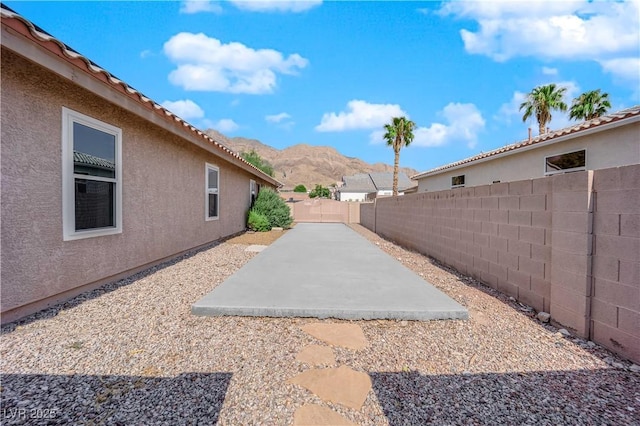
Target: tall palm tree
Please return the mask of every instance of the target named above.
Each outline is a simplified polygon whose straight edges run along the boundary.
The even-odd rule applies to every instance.
[[[566,87],[557,87],[554,83],[546,85],[535,87],[528,95],[526,99],[520,106],[519,110],[525,110],[523,117],[523,122],[534,115],[539,125],[539,134],[544,134],[546,131],[546,126],[552,120],[551,110],[567,111],[567,104],[563,101],[563,97],[566,91]]]
[[[398,183],[399,163],[400,151],[402,147],[410,145],[414,138],[413,132],[416,126],[414,122],[404,117],[394,117],[391,123],[384,126],[385,132],[383,137],[386,141],[388,146],[392,147],[395,153],[393,179],[393,196],[398,196]]]
[[[608,93],[601,93],[600,89],[584,92],[577,98],[573,99],[570,111],[570,119],[579,120],[590,120],[605,115],[611,106]]]

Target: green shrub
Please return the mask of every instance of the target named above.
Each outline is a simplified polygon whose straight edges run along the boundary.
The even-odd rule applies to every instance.
[[[257,212],[253,209],[250,209],[248,216],[248,221],[247,223],[249,228],[255,231],[260,232],[265,232],[271,230],[271,225],[270,227],[269,221],[266,216]]]
[[[307,192],[307,188],[302,184],[298,184],[293,190],[293,192],[300,193],[305,193]]]
[[[259,193],[256,199],[252,210],[266,217],[269,223],[270,227],[276,227],[289,228],[293,221],[290,210],[282,198],[274,191],[265,187]]]
[[[329,189],[321,185],[317,184],[316,183],[316,187],[309,193],[309,197],[312,198],[329,198],[331,197],[331,193]]]

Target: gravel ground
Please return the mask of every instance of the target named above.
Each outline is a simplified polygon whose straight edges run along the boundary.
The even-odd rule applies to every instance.
[[[250,244],[259,244],[246,235],[242,245],[231,239],[78,297],[64,304],[3,327],[0,352],[2,424],[156,424],[291,425],[295,409],[306,403],[322,404],[361,425],[460,424],[600,424],[623,425],[640,424],[640,374],[629,370],[634,366],[595,344],[560,334],[554,327],[536,322],[533,311],[423,256],[398,247],[359,226],[352,227],[470,310],[469,321],[357,321],[371,345],[362,351],[334,348],[337,363],[369,374],[374,386],[360,411],[324,402],[301,387],[286,383],[288,379],[310,367],[295,361],[296,354],[306,345],[322,343],[301,331],[299,326],[319,320],[227,317],[209,318],[191,316],[190,305],[212,289],[256,254],[243,251]]]

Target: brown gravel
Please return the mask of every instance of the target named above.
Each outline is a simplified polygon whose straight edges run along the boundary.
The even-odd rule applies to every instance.
[[[279,230],[272,230],[267,232],[256,232],[248,231],[227,240],[226,243],[233,244],[258,245],[269,245],[282,236],[288,231],[286,230],[281,231]]]
[[[243,251],[247,246],[230,240],[89,293],[3,328],[0,344],[1,398],[4,424],[48,424],[41,417],[50,416],[49,424],[156,424],[291,425],[295,409],[308,402],[327,406],[350,420],[362,425],[447,424],[640,424],[640,374],[629,371],[632,366],[599,346],[573,337],[560,335],[554,327],[536,322],[533,311],[418,254],[402,249],[359,226],[353,228],[470,310],[469,321],[358,321],[370,345],[361,351],[335,347],[336,363],[370,374],[374,386],[360,411],[325,402],[287,380],[310,367],[295,360],[296,354],[306,345],[322,343],[299,329],[303,324],[340,321],[292,318],[194,317],[189,306],[256,255]]]

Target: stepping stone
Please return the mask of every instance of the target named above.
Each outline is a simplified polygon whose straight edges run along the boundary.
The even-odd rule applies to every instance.
[[[269,246],[263,245],[250,245],[244,250],[247,252],[260,252],[267,248]]]
[[[313,404],[305,404],[305,405],[297,409],[294,415],[294,419],[293,426],[357,426],[357,424],[350,421],[338,413],[328,408]]]
[[[368,346],[368,342],[360,326],[355,324],[341,323],[315,323],[302,326],[301,329],[314,337],[331,345],[344,347],[355,350],[359,350]]]
[[[338,368],[314,369],[305,371],[292,378],[287,382],[299,385],[307,389],[325,401],[337,403],[353,409],[360,410],[372,386],[371,378],[365,373],[358,372],[346,366],[342,366]]]
[[[305,347],[298,353],[296,357],[296,361],[316,366],[325,365],[335,365],[335,357],[332,349],[326,346],[316,345],[310,345]]]

